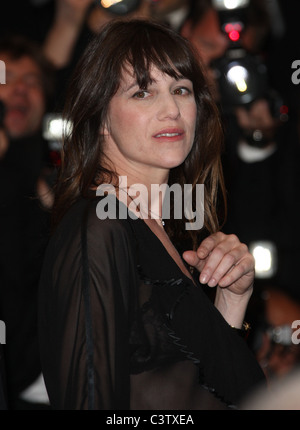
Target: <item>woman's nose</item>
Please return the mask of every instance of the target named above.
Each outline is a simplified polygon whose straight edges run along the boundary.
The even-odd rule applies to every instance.
[[[179,105],[175,98],[172,94],[166,95],[165,94],[161,96],[160,101],[159,110],[158,108],[157,116],[159,120],[170,119],[177,119],[180,115],[180,110]]]

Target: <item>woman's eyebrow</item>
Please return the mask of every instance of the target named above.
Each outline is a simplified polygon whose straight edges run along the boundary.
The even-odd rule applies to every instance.
[[[125,94],[131,91],[132,89],[133,88],[137,86],[137,84],[136,82],[128,84],[123,82],[123,83],[121,82],[117,91],[116,95],[120,95]]]
[[[125,86],[122,87],[122,91],[125,92],[127,92],[136,87],[140,87],[139,86],[137,81],[134,81],[130,83],[125,85]]]

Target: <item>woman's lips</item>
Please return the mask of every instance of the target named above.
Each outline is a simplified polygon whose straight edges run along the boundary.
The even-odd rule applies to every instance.
[[[153,135],[154,138],[157,139],[161,140],[174,141],[181,140],[184,134],[184,130],[180,129],[176,129],[172,128],[174,129],[164,129]]]

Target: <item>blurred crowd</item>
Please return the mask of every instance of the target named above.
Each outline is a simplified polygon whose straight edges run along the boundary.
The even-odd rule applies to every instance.
[[[300,282],[298,278],[298,262],[300,258],[300,229],[298,218],[300,207],[300,171],[297,164],[300,159],[300,99],[299,89],[291,80],[293,60],[300,59],[300,44],[297,45],[296,0],[252,0],[242,18],[237,37],[223,26],[228,16],[222,15],[213,0],[145,0],[126,2],[124,8],[103,8],[99,0],[24,0],[20,2],[10,1],[0,7],[0,58],[5,64],[6,82],[0,84],[0,319],[6,326],[6,343],[2,344],[0,364],[4,392],[0,396],[1,409],[50,409],[43,381],[39,358],[37,324],[37,295],[39,276],[46,244],[51,228],[51,210],[56,173],[59,166],[60,131],[54,133],[48,120],[53,117],[59,125],[69,80],[79,58],[92,36],[99,31],[104,23],[117,17],[151,18],[163,22],[178,31],[192,43],[202,59],[213,92],[219,105],[224,127],[224,143],[223,160],[228,199],[228,213],[223,228],[225,232],[234,233],[253,250],[260,245],[263,252],[258,256],[256,285],[248,313],[252,328],[248,342],[266,374],[270,384],[298,369],[300,360],[300,347],[292,336],[292,323],[300,319]],[[255,79],[249,99],[234,100],[232,91],[228,93],[220,76],[225,65],[233,58],[243,60],[246,56],[256,62],[257,68],[251,69]],[[259,272],[260,259],[269,256],[270,268]]]

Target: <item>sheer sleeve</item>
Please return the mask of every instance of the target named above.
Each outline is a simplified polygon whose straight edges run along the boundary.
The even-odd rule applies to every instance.
[[[40,284],[40,340],[43,371],[51,405],[55,409],[129,409],[129,391],[130,387],[129,370],[129,337],[130,325],[128,308],[132,306],[134,293],[137,283],[135,266],[134,237],[128,225],[120,220],[99,220],[96,215],[96,202],[89,203],[89,210],[85,217],[87,202],[80,202],[65,218],[52,238],[48,247]]]

